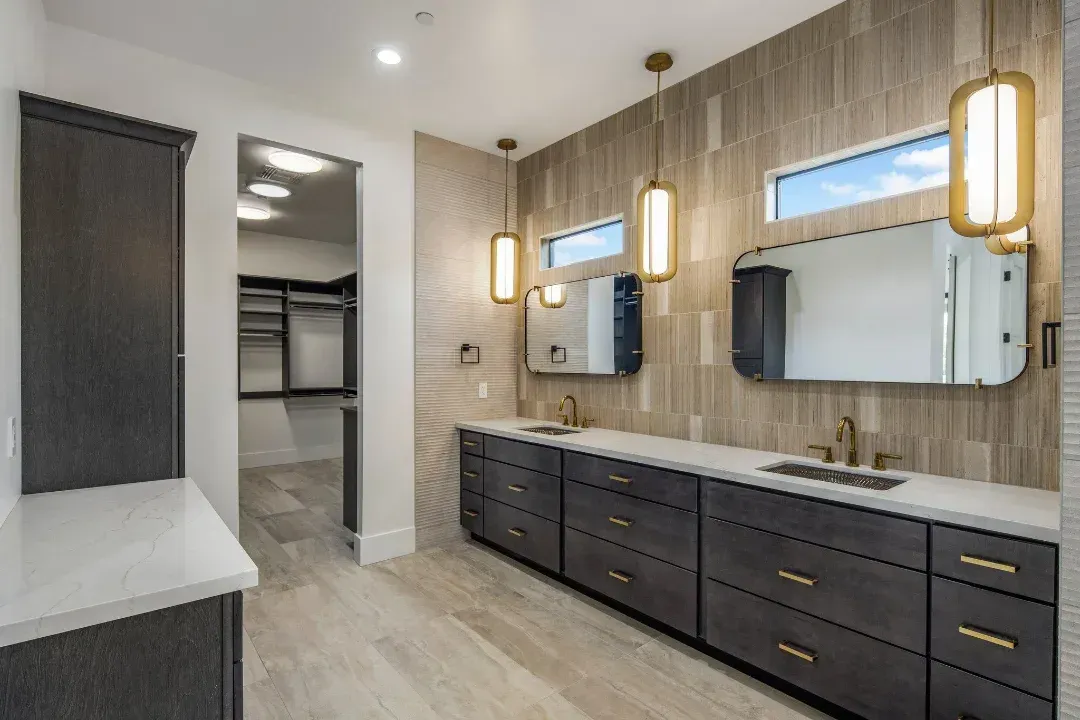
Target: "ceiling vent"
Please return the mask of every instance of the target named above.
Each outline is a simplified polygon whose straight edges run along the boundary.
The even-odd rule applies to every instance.
[[[254,179],[266,181],[288,186],[294,186],[299,185],[301,181],[306,175],[281,169],[271,165],[265,165],[256,175]]]

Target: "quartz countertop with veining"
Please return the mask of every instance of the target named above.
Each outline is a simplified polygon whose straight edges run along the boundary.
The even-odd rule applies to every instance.
[[[906,479],[904,483],[885,492],[770,473],[762,468],[787,460],[822,467],[822,463],[811,458],[639,434],[591,428],[575,434],[552,436],[523,432],[521,428],[552,424],[526,418],[505,419],[458,422],[457,428],[502,437],[703,476],[835,502],[1047,542],[1058,543],[1060,535],[1060,494],[1055,492],[897,470],[877,473],[865,465],[857,472]],[[841,461],[825,467],[847,470]]]
[[[182,478],[22,496],[0,527],[0,647],[237,591],[258,584],[258,573],[255,565],[191,478]]]

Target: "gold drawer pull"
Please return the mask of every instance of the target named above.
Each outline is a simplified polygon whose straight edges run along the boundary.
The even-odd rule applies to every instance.
[[[519,538],[524,537],[528,534],[525,531],[515,527],[509,529],[509,533]]]
[[[964,635],[989,643],[1011,650],[1016,648],[1018,641],[1014,639],[974,627],[969,625],[964,624],[959,626],[959,632]]]
[[[475,472],[471,471],[464,471],[463,474],[467,477],[471,478],[475,478],[479,477],[479,474]]]
[[[514,492],[523,493],[521,492],[526,492],[527,488],[526,487],[514,484],[510,484],[512,485],[508,485],[508,489]]]
[[[624,477],[614,474],[609,474],[609,479],[613,481],[625,484],[632,484],[632,478]]]
[[[796,657],[810,663],[814,663],[818,657],[816,653],[808,650],[804,650],[787,643],[781,642],[778,646],[780,650]]]
[[[974,565],[981,567],[992,569],[1008,573],[1018,573],[1019,567],[1015,565],[994,561],[980,557],[962,554],[960,557],[962,563]]]
[[[616,570],[610,570],[608,573],[609,576],[615,579],[628,584],[632,582],[634,578],[633,576]]]
[[[463,441],[463,444],[468,447],[474,447],[478,446],[478,442],[468,441]]]
[[[479,516],[479,512],[478,512],[474,510],[469,510],[467,509],[462,511],[464,514],[469,517],[474,518]]]
[[[633,520],[623,518],[615,516],[611,516],[607,519],[612,523],[620,526],[629,528],[634,524]]]
[[[787,570],[779,570],[778,575],[783,578],[789,580],[812,587],[818,583],[820,579],[801,575]]]

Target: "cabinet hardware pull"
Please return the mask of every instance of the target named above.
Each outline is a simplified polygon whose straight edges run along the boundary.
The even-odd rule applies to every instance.
[[[818,583],[819,579],[802,575],[786,570],[782,569],[778,571],[778,575],[783,578],[789,580],[812,587]]]
[[[514,484],[508,485],[508,487],[511,491],[522,493],[521,492],[526,492],[527,488],[526,487]]]
[[[796,657],[810,663],[814,663],[818,657],[817,654],[811,651],[800,649],[788,643],[782,642],[778,644],[780,650]]]
[[[632,478],[624,477],[615,474],[611,474],[607,477],[611,480],[625,484],[629,484],[632,483]]]
[[[524,537],[528,534],[525,531],[518,528],[510,528],[509,533],[517,537]]]
[[[609,576],[619,581],[627,584],[631,583],[634,579],[632,575],[626,574],[616,570],[610,570],[608,573]]]
[[[609,516],[609,521],[614,524],[624,527],[630,527],[634,524],[633,520],[623,518],[615,516]]]
[[[479,444],[477,442],[469,441],[463,441],[463,445],[470,447],[475,447]]]
[[[989,643],[1011,650],[1016,648],[1018,641],[1014,639],[977,628],[966,624],[959,625],[959,632],[964,635]]]
[[[982,567],[1009,573],[1018,573],[1019,567],[1011,564],[994,561],[980,557],[963,554],[960,557],[961,562]]]
[[[479,477],[479,474],[475,472],[471,471],[464,471],[463,474],[467,477],[471,478],[475,478]]]
[[[463,511],[463,512],[466,516],[474,518],[479,516],[478,512],[474,510],[468,510],[468,509]]]

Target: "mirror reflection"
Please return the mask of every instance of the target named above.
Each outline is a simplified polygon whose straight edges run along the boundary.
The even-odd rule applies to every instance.
[[[603,277],[531,289],[526,297],[525,314],[526,363],[529,370],[536,373],[613,375],[636,373],[640,368],[642,361],[641,281],[637,276],[629,274]]]
[[[1018,377],[1027,363],[1027,256],[1022,254],[992,255],[981,240],[960,237],[944,219],[768,249],[742,256],[734,268],[732,292],[732,354],[734,367],[742,376],[766,379],[791,379],[956,384],[1001,384]]]

